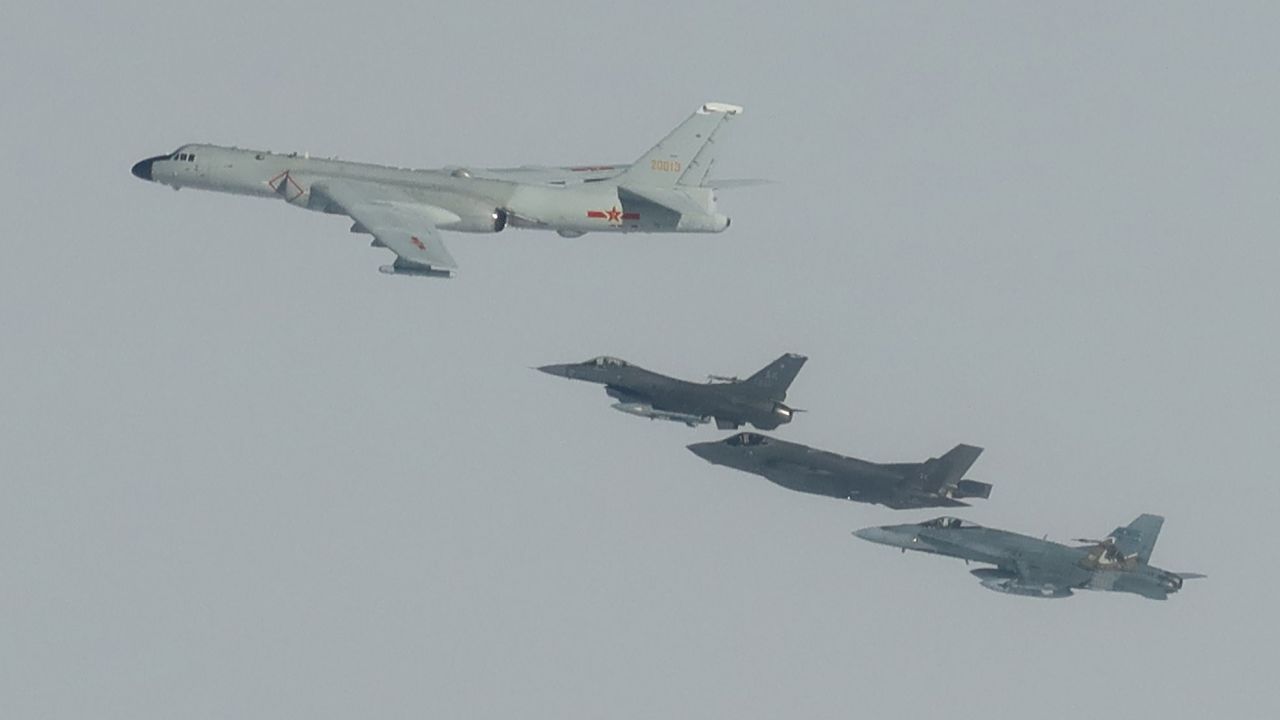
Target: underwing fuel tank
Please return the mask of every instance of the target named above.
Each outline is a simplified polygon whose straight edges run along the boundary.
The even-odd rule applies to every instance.
[[[449,278],[453,277],[454,272],[447,270],[438,270],[431,268],[415,265],[410,265],[397,263],[393,265],[386,265],[379,267],[379,271],[385,274],[438,278]]]
[[[709,422],[707,418],[695,415],[657,410],[647,403],[635,402],[615,402],[611,407],[625,413],[651,419],[658,419],[684,423],[691,427]]]
[[[1006,572],[996,568],[982,568],[971,571],[972,575],[979,578],[982,586],[987,589],[1002,593],[1023,596],[1045,598],[1060,598],[1067,597],[1073,594],[1071,589],[1050,585],[1031,585],[1018,583],[1017,578]]]

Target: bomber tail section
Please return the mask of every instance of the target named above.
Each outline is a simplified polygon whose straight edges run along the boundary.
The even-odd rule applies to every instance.
[[[807,360],[806,356],[789,353],[782,356],[742,382],[742,386],[760,391],[767,397],[778,402],[785,400],[787,390]]]
[[[721,139],[724,126],[743,111],[743,107],[722,103],[710,102],[703,105],[662,140],[616,178],[618,185],[651,188],[700,187],[704,185],[718,157],[718,143]]]

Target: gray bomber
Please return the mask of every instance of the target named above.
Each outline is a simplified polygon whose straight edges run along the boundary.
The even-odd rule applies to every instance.
[[[720,429],[735,429],[746,422],[762,429],[773,429],[792,420],[797,411],[784,404],[787,390],[808,358],[800,355],[786,354],[745,380],[712,376],[707,383],[690,382],[653,372],[613,357],[603,356],[579,363],[548,365],[536,368],[542,372],[571,379],[603,384],[608,395],[618,400],[612,407],[620,411],[648,418],[682,422],[692,427],[714,420]]]
[[[713,180],[710,175],[718,156],[724,126],[743,111],[740,106],[707,102],[635,163],[499,169],[452,168],[419,170],[205,144],[187,144],[169,154],[147,158],[132,166],[134,176],[178,189],[185,187],[283,200],[294,207],[351,217],[351,231],[373,235],[372,246],[390,249],[397,257],[393,264],[380,268],[386,273],[439,277],[453,276],[457,266],[442,240],[440,230],[489,234],[511,227],[552,230],[571,238],[590,232],[723,232],[730,219],[716,210],[716,188],[752,184],[756,181]]]
[[[939,458],[933,458],[921,463],[901,463],[881,464],[844,456],[754,433],[743,432],[720,441],[691,444],[687,449],[709,462],[759,475],[787,489],[862,502],[879,504],[895,509],[967,506],[959,498],[988,498],[992,488],[990,484],[964,479],[964,475],[982,452],[982,448],[960,444]]]
[[[1078,540],[1089,544],[1074,547],[1047,540],[982,526],[953,517],[943,517],[921,523],[872,527],[854,531],[854,535],[869,541],[909,550],[945,555],[996,566],[971,570],[985,588],[1004,593],[1045,598],[1068,597],[1077,589],[1126,592],[1161,601],[1180,589],[1184,579],[1205,577],[1196,573],[1177,573],[1150,566],[1149,560],[1163,522],[1162,516],[1144,514],[1101,541]]]

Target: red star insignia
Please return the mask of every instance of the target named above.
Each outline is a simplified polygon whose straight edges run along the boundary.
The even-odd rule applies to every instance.
[[[606,215],[609,222],[613,223],[620,222],[622,214],[620,210],[615,206],[607,212],[606,210]]]
[[[411,239],[412,244],[418,248],[425,251],[426,249],[424,244],[417,236],[412,236]]]

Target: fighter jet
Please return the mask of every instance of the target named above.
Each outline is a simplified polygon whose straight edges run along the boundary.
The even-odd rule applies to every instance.
[[[1165,518],[1144,513],[1127,526],[1118,528],[1104,540],[1076,540],[1086,545],[1073,547],[1047,540],[985,527],[953,517],[942,517],[922,523],[865,528],[853,532],[859,538],[899,548],[938,554],[994,565],[970,571],[985,588],[1003,593],[1044,598],[1070,597],[1075,589],[1127,592],[1160,601],[1180,589],[1185,579],[1206,577],[1196,573],[1177,573],[1150,566],[1149,559]]]
[[[187,144],[168,154],[146,158],[131,167],[134,176],[178,189],[191,188],[282,200],[295,207],[350,217],[353,232],[373,235],[372,246],[390,249],[397,258],[380,270],[392,274],[450,278],[457,265],[442,241],[441,230],[492,234],[509,227],[552,230],[568,238],[591,232],[722,232],[731,220],[716,210],[716,188],[758,183],[756,180],[711,180],[726,124],[743,112],[739,106],[709,101],[634,163],[499,169],[446,168],[435,170],[418,170],[206,144]]]
[[[626,413],[648,418],[682,422],[692,427],[714,420],[720,429],[735,429],[744,423],[771,430],[791,421],[798,411],[783,404],[787,390],[808,358],[800,355],[786,354],[745,380],[711,375],[706,383],[696,383],[670,377],[641,368],[618,358],[603,356],[579,363],[541,366],[537,369],[548,374],[605,385],[606,394],[617,400],[611,407]]]
[[[759,475],[783,487],[797,491],[886,506],[895,509],[968,506],[961,498],[988,498],[993,485],[962,478],[982,452],[982,448],[960,444],[939,458],[933,458],[921,463],[881,464],[844,456],[754,433],[742,432],[720,441],[690,444],[687,449],[709,462]]]

